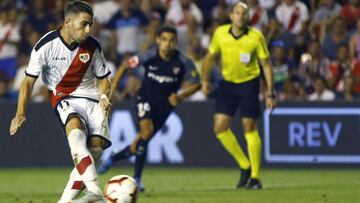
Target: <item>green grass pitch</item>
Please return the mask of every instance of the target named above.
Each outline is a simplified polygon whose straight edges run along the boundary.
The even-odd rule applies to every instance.
[[[298,202],[311,203],[315,202],[324,203],[332,203],[339,202],[343,203],[360,202],[360,170],[355,168],[312,169],[265,168],[262,172],[262,180],[264,184],[264,189],[259,191],[238,190],[234,189],[239,177],[239,172],[234,168],[170,168],[146,167],[143,179],[147,190],[145,193],[140,193],[138,203],[251,203],[262,203],[266,202],[277,203],[294,203]],[[71,168],[54,168],[38,169],[30,168],[28,169],[0,169],[0,203],[56,203],[65,185]],[[132,174],[132,168],[115,167],[106,174],[99,177],[102,187],[110,177],[121,174]]]

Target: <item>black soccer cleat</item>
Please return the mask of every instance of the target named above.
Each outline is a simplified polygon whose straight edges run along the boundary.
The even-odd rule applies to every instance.
[[[251,178],[249,183],[246,187],[246,189],[255,190],[262,189],[262,182],[261,184],[260,180],[252,178]]]
[[[239,189],[242,188],[246,186],[250,178],[251,172],[251,168],[247,169],[241,169],[241,172],[240,179],[236,187],[237,188]]]

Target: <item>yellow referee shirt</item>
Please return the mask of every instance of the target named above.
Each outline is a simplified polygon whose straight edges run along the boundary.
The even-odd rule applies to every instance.
[[[231,27],[230,23],[217,28],[213,36],[209,49],[210,53],[214,54],[221,53],[222,63],[222,74],[225,81],[236,83],[240,83],[248,81],[259,76],[260,74],[260,70],[258,62],[258,58],[261,59],[265,59],[269,57],[269,52],[265,38],[261,32],[251,27],[249,27],[243,35],[236,39],[230,32]]]

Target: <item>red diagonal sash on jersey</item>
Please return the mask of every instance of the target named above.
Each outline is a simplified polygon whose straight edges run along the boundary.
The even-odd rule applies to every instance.
[[[54,91],[50,93],[50,101],[52,106],[55,107],[58,102],[63,98],[70,95],[71,93],[75,91],[82,81],[83,77],[85,76],[86,72],[89,67],[94,52],[97,46],[91,46],[91,44],[85,42],[84,44],[80,45],[79,49],[70,66],[60,82],[57,85]]]
[[[260,19],[262,10],[260,9],[262,8],[257,7],[253,15],[250,20],[250,25],[256,25]]]
[[[292,14],[291,18],[288,25],[288,31],[291,31],[292,30],[299,19],[300,15],[300,11],[299,7],[296,7]]]
[[[0,43],[0,51],[1,51],[3,47],[8,40],[12,31],[13,27],[11,27],[5,34],[4,38]]]

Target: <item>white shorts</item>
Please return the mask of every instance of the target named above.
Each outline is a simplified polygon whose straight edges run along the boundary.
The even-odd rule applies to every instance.
[[[105,115],[105,111],[102,108],[97,101],[85,98],[70,98],[72,97],[61,100],[56,107],[56,112],[60,119],[62,125],[65,130],[66,124],[70,115],[74,114],[78,115],[83,123],[87,128],[87,133],[88,137],[95,136],[99,136],[105,140],[105,144],[104,149],[110,146],[111,144],[109,129],[108,124],[108,119]]]

